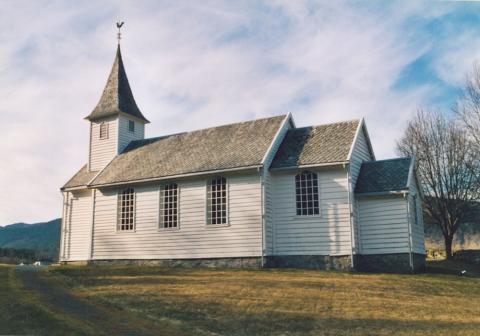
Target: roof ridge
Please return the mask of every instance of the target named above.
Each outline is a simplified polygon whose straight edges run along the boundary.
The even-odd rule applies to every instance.
[[[392,161],[405,160],[409,159],[410,160],[413,158],[411,157],[398,157],[396,158],[385,159],[379,160],[363,161],[362,164],[370,164],[380,162]]]
[[[278,115],[270,117],[266,117],[255,119],[248,120],[240,122],[226,124],[215,126],[199,129],[194,130],[175,133],[150,138],[146,138],[141,140],[135,140],[130,143],[136,142],[139,142],[157,140],[161,140],[159,139],[180,135],[185,134],[189,134],[208,130],[231,126],[244,124],[253,122],[282,117],[286,117],[288,115],[286,114],[281,114],[283,115]]]
[[[299,127],[292,129],[293,130],[299,130],[309,128],[319,127],[324,126],[328,126],[340,124],[346,124],[355,122],[359,122],[362,120],[360,119],[350,119],[352,120],[347,120],[343,121],[333,122],[322,124]]]

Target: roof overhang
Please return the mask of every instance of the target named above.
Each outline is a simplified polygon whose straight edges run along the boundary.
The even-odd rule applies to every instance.
[[[339,161],[341,162],[320,163],[316,164],[304,165],[300,165],[284,167],[274,168],[270,168],[270,171],[274,172],[291,171],[302,169],[316,168],[329,167],[333,167],[337,166],[342,167],[349,164],[349,161]]]
[[[195,177],[212,175],[226,173],[244,171],[255,170],[259,170],[264,166],[261,164],[258,165],[255,165],[223,169],[205,171],[173,175],[157,177],[141,179],[108,183],[98,184],[92,183],[88,185],[88,188],[103,188],[119,186],[126,185],[139,184],[153,182],[168,180]]]
[[[361,197],[378,196],[393,196],[397,195],[398,196],[408,194],[410,191],[407,189],[402,189],[404,190],[386,191],[373,192],[359,193],[355,193],[355,196]]]
[[[118,110],[116,111],[112,111],[101,116],[97,117],[90,117],[90,115],[83,118],[85,120],[92,122],[100,121],[101,120],[111,118],[120,115],[125,117],[129,119],[132,119],[138,122],[143,124],[147,124],[151,122],[147,119],[142,119],[130,114]]]
[[[89,189],[88,186],[84,185],[82,186],[68,187],[64,187],[60,188],[60,191],[65,192],[81,190],[85,189]]]

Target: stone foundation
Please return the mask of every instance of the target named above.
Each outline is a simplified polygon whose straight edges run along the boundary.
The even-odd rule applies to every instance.
[[[173,267],[178,267],[193,268],[197,267],[212,268],[240,268],[257,269],[262,267],[261,257],[240,257],[236,258],[213,258],[191,259],[154,259],[152,260],[148,259],[126,260],[94,260],[90,261],[90,264],[97,265],[129,265],[150,266]]]
[[[425,267],[425,255],[414,253],[412,254],[413,260],[413,271],[410,262],[410,257],[409,253],[399,253],[397,254],[389,254],[367,255],[355,255],[355,270],[363,272],[371,272],[394,273],[412,273],[422,271]]]
[[[368,272],[397,273],[409,273],[421,271],[425,266],[425,255],[419,254],[413,254],[414,270],[412,271],[410,264],[409,253],[403,253],[401,254],[357,255],[354,256],[354,269],[351,268],[351,255],[335,256],[316,255],[264,256],[264,268],[295,268],[302,269],[355,271]],[[91,264],[96,265],[129,265],[196,268],[194,267],[213,268],[237,268],[258,269],[262,268],[262,257],[239,257],[237,258],[171,259],[140,259],[130,260],[126,259],[112,260],[94,260],[87,262],[62,262],[62,264],[81,265]]]
[[[329,270],[336,270],[351,271],[351,255],[341,256],[308,255],[299,255],[297,256],[270,256],[266,257],[266,262],[265,267],[272,268],[295,268],[306,269]]]

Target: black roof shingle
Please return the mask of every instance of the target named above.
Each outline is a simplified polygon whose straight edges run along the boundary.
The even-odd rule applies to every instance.
[[[407,190],[408,188],[408,181],[410,169],[412,162],[412,158],[399,158],[395,159],[363,162],[360,170],[355,189],[355,193],[359,194],[364,193],[376,193]]]

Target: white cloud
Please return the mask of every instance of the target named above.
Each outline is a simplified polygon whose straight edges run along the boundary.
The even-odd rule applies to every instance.
[[[122,48],[127,71],[138,104],[152,124],[147,126],[147,136],[154,136],[276,114],[292,112],[299,126],[366,116],[377,157],[393,156],[394,139],[400,135],[404,123],[433,88],[424,86],[400,92],[393,89],[393,85],[404,67],[422,53],[422,40],[412,28],[405,27],[405,20],[412,15],[439,17],[444,11],[416,5],[399,3],[386,8],[368,8],[346,2],[279,1],[267,2],[169,2],[138,1],[108,2],[82,2],[79,6],[67,1],[45,2],[0,2],[0,125],[4,140],[0,144],[0,152],[6,160],[0,170],[0,182],[3,188],[0,198],[0,225],[16,221],[40,221],[60,216],[61,198],[58,188],[86,161],[88,129],[82,118],[93,109],[103,89],[115,52],[115,21],[125,20]]]

